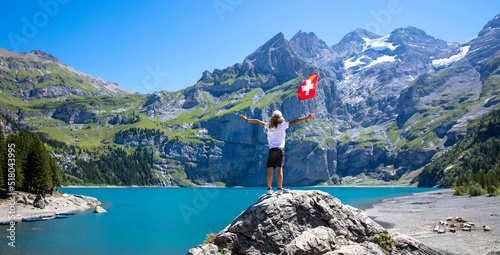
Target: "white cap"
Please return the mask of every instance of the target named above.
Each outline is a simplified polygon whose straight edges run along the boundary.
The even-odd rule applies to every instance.
[[[282,113],[278,110],[275,110],[272,115],[274,116],[277,115],[278,117],[282,117]]]

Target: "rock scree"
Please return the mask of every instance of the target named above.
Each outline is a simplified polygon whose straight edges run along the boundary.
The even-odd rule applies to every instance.
[[[240,214],[236,219],[210,241],[189,250],[188,255],[216,254],[357,254],[445,254],[413,238],[396,233],[391,233],[367,216],[365,212],[351,206],[342,204],[340,200],[324,192],[315,190],[307,191],[292,190],[288,193],[280,195],[262,196],[259,201]]]

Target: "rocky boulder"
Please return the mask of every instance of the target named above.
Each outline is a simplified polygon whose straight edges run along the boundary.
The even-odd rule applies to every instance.
[[[100,206],[96,206],[94,212],[95,213],[106,213],[107,211],[103,208]]]
[[[390,234],[382,227],[371,219],[362,211],[351,206],[342,204],[340,200],[324,192],[318,191],[292,191],[282,195],[262,196],[259,201],[240,214],[234,221],[218,234],[210,243],[198,246],[190,250],[188,254],[192,255],[203,254],[444,254],[412,238],[395,233]]]
[[[35,199],[33,203],[34,207],[41,209],[44,209],[47,204],[45,201],[44,197],[40,194],[38,194]]]

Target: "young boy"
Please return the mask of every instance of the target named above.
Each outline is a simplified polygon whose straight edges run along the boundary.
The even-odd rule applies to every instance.
[[[293,124],[307,120],[312,119],[313,115],[312,113],[305,117],[296,119],[290,122],[286,122],[281,113],[282,112],[275,110],[268,122],[266,123],[256,119],[249,119],[245,116],[239,115],[242,120],[246,122],[255,123],[264,126],[267,132],[267,136],[269,147],[269,151],[268,160],[266,166],[268,167],[267,182],[268,187],[267,194],[270,195],[274,192],[271,187],[273,173],[275,168],[277,169],[278,189],[278,195],[289,191],[282,188],[283,178],[283,174],[282,170],[284,166],[285,155],[284,154],[284,150],[286,134],[286,129]]]

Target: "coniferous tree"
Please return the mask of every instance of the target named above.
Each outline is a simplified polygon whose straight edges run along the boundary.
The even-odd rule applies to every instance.
[[[7,144],[12,144],[15,151],[15,189],[22,189],[25,178],[26,175],[30,175],[30,171],[26,171],[26,165],[28,161],[27,158],[27,153],[29,145],[29,141],[28,136],[24,131],[20,131],[18,134],[9,136],[8,141],[7,139]]]
[[[453,186],[457,195],[481,195],[487,193],[491,195],[500,195],[500,110],[494,110],[472,123],[467,127],[467,135],[457,143],[454,147],[437,159],[425,167],[419,177],[422,182],[418,186],[423,186],[431,184],[439,180],[439,185],[443,187],[448,187]]]
[[[147,186],[156,184],[157,180],[152,171],[154,161],[152,152],[146,150],[133,152],[132,154],[127,155],[126,151],[120,148],[115,149],[109,146],[106,152],[100,155],[98,160],[85,160],[81,159],[77,160],[76,164],[78,168],[73,169],[73,175],[77,176],[82,179],[87,183],[96,184],[123,185],[140,185]]]
[[[49,191],[53,187],[52,180],[52,173],[49,160],[49,155],[41,141],[36,136],[32,136],[32,141],[29,148],[28,157],[27,168],[31,173],[31,182],[24,186],[25,189],[31,192],[37,193],[44,193]]]
[[[0,124],[0,185],[7,189],[8,173],[9,167],[12,166],[15,170],[15,189],[36,193],[51,193],[54,187],[60,187],[62,180],[59,166],[56,161],[47,151],[44,144],[41,139],[45,140],[49,143],[56,147],[60,147],[66,144],[32,134],[31,135],[24,131],[10,119],[4,116],[5,119],[19,130],[18,134],[14,134],[5,139],[2,126]],[[9,150],[12,150],[12,158],[16,161],[9,166]]]
[[[60,168],[56,161],[53,157],[49,156],[49,161],[52,180],[52,183],[53,187],[61,187],[62,183],[62,180]],[[52,191],[52,188],[49,190]]]

